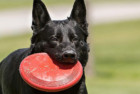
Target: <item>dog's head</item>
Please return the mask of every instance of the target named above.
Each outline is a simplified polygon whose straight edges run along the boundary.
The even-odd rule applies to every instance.
[[[53,59],[59,62],[66,63],[75,63],[78,59],[81,63],[82,61],[82,65],[85,66],[88,56],[88,46],[86,41],[87,39],[88,34],[87,29],[86,14],[86,10],[84,0],[76,0],[72,10],[71,15],[68,19],[60,21],[52,21],[47,10],[45,6],[41,0],[34,0],[33,9],[33,19],[32,23],[33,35],[31,42],[32,42],[31,48],[32,52],[31,53],[45,52],[49,54]]]

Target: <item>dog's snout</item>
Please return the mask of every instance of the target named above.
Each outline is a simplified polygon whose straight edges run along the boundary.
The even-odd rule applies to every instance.
[[[74,59],[76,57],[76,53],[73,51],[67,51],[63,54],[63,58],[66,58],[64,59],[69,58]]]
[[[65,51],[62,56],[63,60],[63,62],[70,63],[74,63],[75,62],[77,58],[75,57],[77,57],[75,52],[71,50],[69,51]]]

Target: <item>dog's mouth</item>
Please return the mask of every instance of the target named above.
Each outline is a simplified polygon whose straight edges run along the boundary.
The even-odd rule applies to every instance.
[[[77,58],[66,58],[60,57],[62,58],[55,58],[56,61],[60,63],[67,64],[73,64],[77,62]]]
[[[77,60],[75,59],[69,59],[65,60],[62,60],[61,63],[68,64],[73,64],[77,62]]]
[[[55,55],[50,55],[52,59],[60,63],[67,64],[72,64],[76,63],[78,59],[77,60],[77,56],[74,52],[74,54],[63,54],[65,53],[61,54],[56,53]]]

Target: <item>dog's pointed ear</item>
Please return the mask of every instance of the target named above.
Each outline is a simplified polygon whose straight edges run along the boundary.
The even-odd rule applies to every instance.
[[[32,29],[37,29],[42,28],[45,24],[51,20],[50,16],[44,3],[40,0],[34,0],[32,14]]]
[[[73,7],[70,18],[74,20],[78,23],[82,25],[86,23],[86,8],[84,0],[76,0]]]

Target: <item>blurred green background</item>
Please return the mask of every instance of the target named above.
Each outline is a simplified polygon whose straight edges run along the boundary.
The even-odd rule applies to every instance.
[[[140,85],[140,19],[135,20],[125,21],[119,22],[109,23],[94,25],[90,24],[90,37],[89,39],[91,43],[90,42],[91,53],[94,53],[95,63],[94,61],[93,67],[94,75],[92,76],[88,76],[87,79],[87,85],[89,94],[140,94],[140,89],[139,91]],[[0,61],[5,58],[8,54],[15,50],[20,48],[29,47],[30,45],[30,39],[32,35],[33,34],[29,33],[27,34],[18,35],[12,36],[7,36],[0,38]],[[32,1],[26,0],[1,0],[0,3],[0,9],[6,9],[18,7],[28,7],[32,5]],[[56,3],[56,0],[46,0],[46,3],[51,6],[52,5],[60,3],[61,4],[72,4],[74,0],[60,0],[61,2]],[[112,0],[93,0],[92,2],[100,3],[105,2],[123,2],[121,3],[127,2],[140,1],[140,0],[116,0],[118,1]]]
[[[7,9],[11,8],[24,7],[31,7],[32,5],[32,1],[34,0],[0,0],[0,9]],[[140,0],[91,0],[89,1],[95,4],[96,3],[113,3],[111,2],[120,3],[121,2],[122,3],[126,3],[131,2],[129,3],[133,2],[137,2],[140,1]],[[60,1],[56,0],[44,0],[44,2],[48,5],[58,5],[59,4],[60,5],[73,4],[74,0],[58,0]]]

